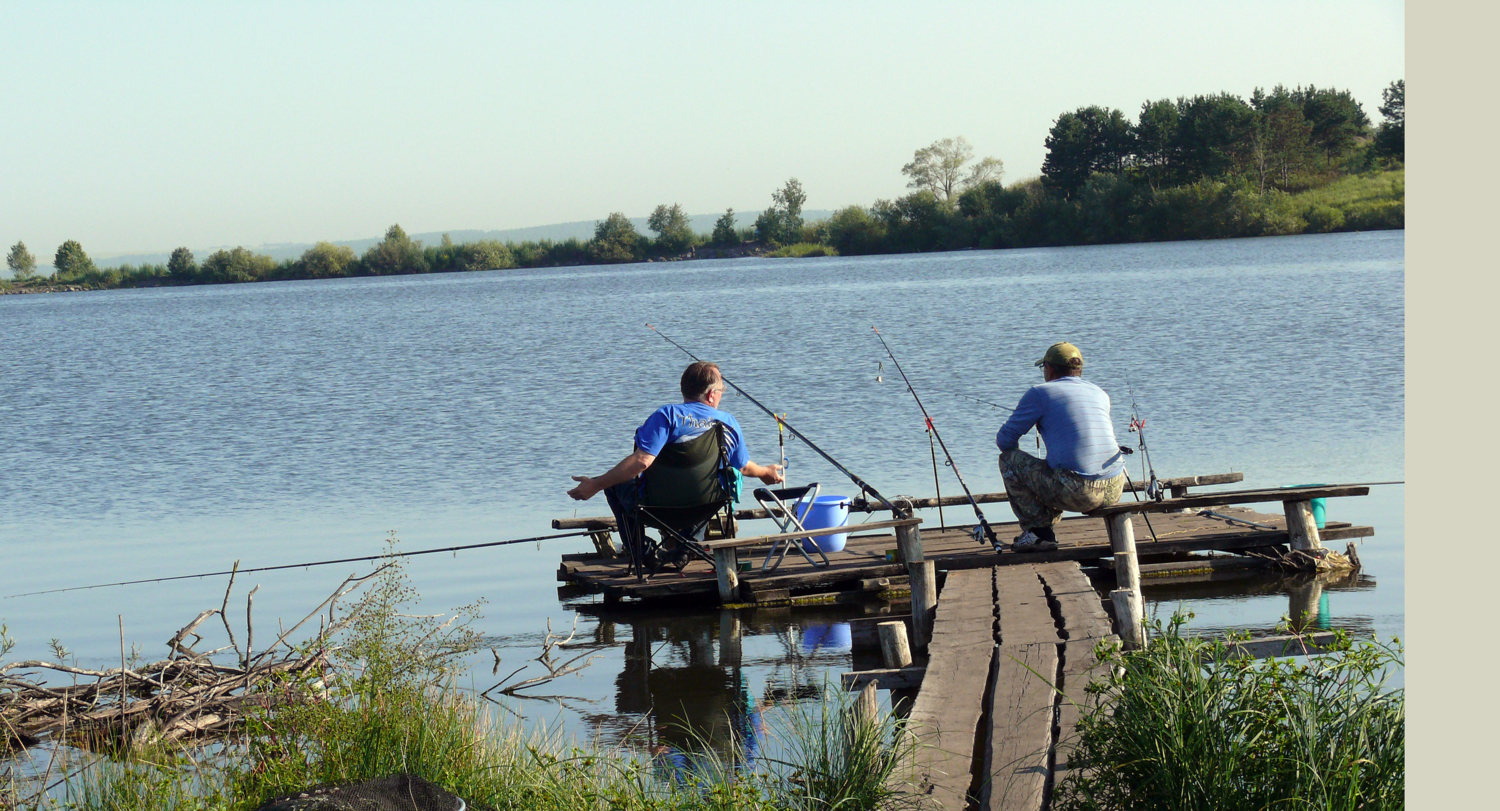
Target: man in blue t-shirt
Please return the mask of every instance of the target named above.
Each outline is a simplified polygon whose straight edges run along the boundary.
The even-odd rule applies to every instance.
[[[758,478],[767,485],[783,482],[781,465],[761,465],[751,460],[740,426],[732,415],[718,409],[725,387],[717,364],[699,361],[692,364],[683,372],[680,385],[685,402],[663,406],[657,410],[636,430],[634,451],[599,477],[573,476],[578,485],[567,492],[575,500],[587,500],[599,492],[634,484],[668,444],[689,441],[712,429],[715,422],[724,423],[730,464],[746,476]]]
[[[1082,378],[1083,361],[1080,351],[1072,343],[1060,342],[1052,345],[1035,365],[1043,368],[1044,383],[1029,388],[997,435],[997,445],[1001,452],[999,464],[1011,506],[1023,530],[1011,546],[1014,551],[1034,551],[1057,548],[1053,525],[1065,510],[1085,512],[1114,504],[1120,499],[1126,479],[1124,460],[1111,423],[1109,397],[1102,389]],[[1039,459],[1019,450],[1019,439],[1034,426],[1046,445],[1047,459]]]

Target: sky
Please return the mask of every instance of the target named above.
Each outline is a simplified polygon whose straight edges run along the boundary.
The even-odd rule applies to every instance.
[[[917,149],[943,137],[965,136],[978,154],[1002,159],[1007,183],[1039,175],[1048,129],[1060,113],[1095,104],[1121,109],[1133,119],[1147,100],[1226,91],[1247,97],[1256,86],[1311,84],[1349,90],[1377,123],[1381,90],[1405,73],[1405,8],[1400,2],[907,2],[680,2],[166,3],[0,2],[0,110],[0,247],[22,239],[44,265],[65,239],[77,239],[93,255],[376,237],[394,222],[413,233],[468,229],[506,229],[603,218],[613,211],[642,217],[659,203],[679,203],[692,214],[762,210],[787,177],[801,179],[810,209],[830,209],[908,193],[900,169]]]

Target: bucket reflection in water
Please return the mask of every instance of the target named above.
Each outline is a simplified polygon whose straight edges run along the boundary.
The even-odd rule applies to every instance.
[[[840,622],[829,624],[808,625],[803,631],[801,645],[804,654],[811,654],[819,651],[828,652],[839,650],[848,650],[852,648],[851,628],[849,623]]]

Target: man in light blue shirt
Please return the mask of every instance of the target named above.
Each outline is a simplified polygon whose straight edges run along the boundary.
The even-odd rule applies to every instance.
[[[1065,510],[1085,512],[1114,504],[1120,499],[1126,479],[1124,460],[1111,423],[1109,397],[1102,389],[1082,378],[1083,361],[1080,351],[1072,343],[1060,342],[1052,345],[1035,365],[1043,368],[1044,382],[1029,389],[996,436],[1001,453],[999,463],[1011,506],[1023,530],[1011,546],[1014,551],[1034,551],[1057,548],[1053,526]],[[1045,461],[1019,450],[1019,439],[1035,426],[1047,450]]]

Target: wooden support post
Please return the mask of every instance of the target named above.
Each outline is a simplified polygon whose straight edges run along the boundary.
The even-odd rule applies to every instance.
[[[1289,623],[1292,630],[1299,632],[1315,624],[1318,618],[1323,585],[1315,579],[1303,585],[1294,587],[1289,590]]]
[[[1140,588],[1140,572],[1137,558],[1132,516],[1128,513],[1123,513],[1107,518],[1107,529],[1112,551],[1118,589],[1128,590],[1134,595],[1133,600],[1138,607],[1144,604]]]
[[[920,562],[925,559],[918,525],[896,527],[895,531],[899,553],[901,561],[909,564]]]
[[[853,716],[852,721],[857,727],[876,724],[878,714],[878,681],[872,680],[864,686],[852,707]]]
[[[718,594],[722,605],[737,602],[739,586],[737,567],[737,552],[735,548],[717,548],[713,550],[718,587]]]
[[[1128,589],[1139,594],[1140,590],[1140,581],[1139,566],[1134,552],[1116,552],[1113,557],[1116,577],[1116,588]]]
[[[597,553],[602,557],[614,558],[621,554],[621,550],[614,544],[611,532],[607,529],[590,531],[590,538]]]
[[[1188,495],[1188,485],[1172,485],[1169,489],[1170,498],[1180,498]]]
[[[718,663],[721,667],[740,665],[742,661],[742,624],[736,611],[724,609],[720,611],[719,624],[719,640]]]
[[[1311,508],[1311,501],[1283,501],[1290,546],[1294,550],[1308,551],[1322,548],[1319,534]]]
[[[902,668],[911,664],[912,658],[906,631],[906,622],[897,620],[878,623],[877,627],[884,666],[891,669]]]
[[[1119,635],[1127,650],[1136,650],[1144,647],[1146,642],[1145,632],[1143,624],[1143,605],[1138,591],[1120,588],[1111,591],[1111,599],[1114,607]]]
[[[919,651],[925,651],[930,640],[937,601],[936,570],[934,561],[922,561],[908,564],[912,604],[912,634],[911,647]]]

